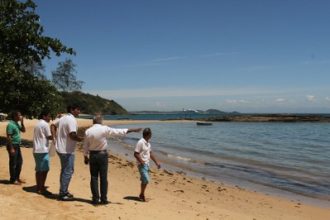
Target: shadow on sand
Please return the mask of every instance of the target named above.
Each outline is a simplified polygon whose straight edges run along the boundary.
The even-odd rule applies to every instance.
[[[139,197],[135,196],[127,196],[125,197],[124,198],[124,199],[134,201],[142,202]]]
[[[4,185],[10,184],[10,181],[8,180],[0,180],[0,184],[6,184]]]
[[[30,140],[22,139],[21,142],[21,147],[32,148],[33,146],[33,142]],[[0,147],[6,147],[7,143],[7,138],[3,136],[0,136]]]
[[[23,188],[24,191],[31,193],[35,193],[49,199],[61,201],[59,199],[59,195],[57,194],[52,194],[54,193],[48,194],[41,194],[37,193],[36,186],[35,184],[34,186],[24,187]],[[69,202],[76,201],[84,203],[91,204],[92,206],[92,201],[90,200],[85,199],[81,198],[77,198],[75,197],[69,200],[63,201],[60,202]]]

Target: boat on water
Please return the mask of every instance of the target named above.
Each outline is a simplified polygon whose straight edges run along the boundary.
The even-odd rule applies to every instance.
[[[197,125],[206,126],[212,125],[212,123],[210,122],[196,122]]]

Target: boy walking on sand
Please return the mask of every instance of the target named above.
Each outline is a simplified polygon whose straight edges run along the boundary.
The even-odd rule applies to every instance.
[[[157,161],[151,150],[151,145],[149,141],[151,139],[152,133],[150,128],[145,128],[143,131],[143,138],[142,138],[137,142],[134,154],[135,158],[137,159],[139,172],[141,177],[140,179],[141,181],[141,191],[139,197],[140,200],[144,202],[146,201],[145,196],[145,190],[150,180],[149,173],[149,164],[150,158],[154,161],[157,166],[158,170],[162,166]]]

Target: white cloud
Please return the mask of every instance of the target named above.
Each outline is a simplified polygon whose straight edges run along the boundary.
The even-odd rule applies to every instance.
[[[253,95],[268,94],[274,92],[274,91],[261,88],[174,88],[168,87],[170,88],[155,88],[133,89],[112,90],[90,91],[86,92],[93,94],[97,94],[103,97],[112,99],[119,98],[140,98],[163,97],[194,97],[217,96],[238,96]]]
[[[271,99],[277,102],[283,102],[288,101],[288,97],[298,97],[301,93],[306,92],[304,89],[294,88],[287,89],[255,87],[221,87],[217,88],[213,87],[209,88],[201,87],[182,87],[167,87],[126,89],[108,90],[87,90],[86,92],[93,94],[97,94],[101,96],[109,99],[126,98],[140,98],[173,97],[209,97],[214,96],[223,97],[227,97],[228,100],[232,99],[238,101],[242,98],[241,102],[245,102],[242,97],[252,97],[262,99],[266,102]],[[316,101],[316,96],[312,95],[306,95],[306,99],[310,101]]]
[[[166,108],[167,106],[164,102],[156,101],[155,104],[156,107],[159,108]]]
[[[222,56],[226,56],[240,54],[237,52],[216,52],[214,53],[213,53],[201,55],[201,57],[209,57]]]
[[[233,110],[241,111],[258,112],[317,112],[321,108],[327,108],[330,101],[329,91],[324,89],[320,90],[315,89],[293,88],[250,87],[229,87],[220,86],[217,88],[213,87],[209,88],[197,87],[186,87],[180,86],[176,87],[172,87],[131,89],[105,90],[90,90],[85,92],[92,94],[97,94],[102,97],[115,100],[130,110],[175,110],[189,107],[195,109],[214,108],[232,111]],[[323,103],[318,101],[317,97],[323,97]],[[306,106],[306,101],[310,102],[309,109]]]
[[[330,62],[330,60],[308,60],[310,61],[305,61],[302,63],[308,65],[315,64],[313,65],[320,64],[329,64]]]
[[[268,70],[273,68],[273,66],[261,65],[257,65],[253,66],[250,66],[241,68],[238,70],[252,72],[257,71],[261,71]]]
[[[237,102],[237,100],[230,99],[225,101],[225,102],[229,104],[236,104]]]
[[[307,101],[312,102],[314,102],[316,99],[317,98],[313,95],[307,95],[306,97]]]
[[[282,98],[278,98],[274,101],[281,103],[286,101],[286,99]]]
[[[173,56],[171,57],[159,58],[151,61],[154,62],[162,62],[173,61],[183,59],[187,57],[181,56]]]
[[[244,99],[239,100],[233,99],[228,99],[224,101],[228,104],[243,104],[250,103],[246,100],[242,100]]]

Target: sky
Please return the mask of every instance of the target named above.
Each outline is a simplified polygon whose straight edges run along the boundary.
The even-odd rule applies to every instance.
[[[144,110],[167,111],[187,109],[234,111],[249,113],[330,113],[330,12],[330,1],[326,0],[96,0],[92,1],[76,0],[66,0],[48,1],[36,0],[37,10],[45,35],[60,39],[65,45],[75,49],[77,56],[62,55],[45,61],[46,74],[50,79],[52,71],[56,70],[58,63],[70,58],[76,64],[77,78],[85,82],[81,91],[113,99],[129,111],[140,111]]]

